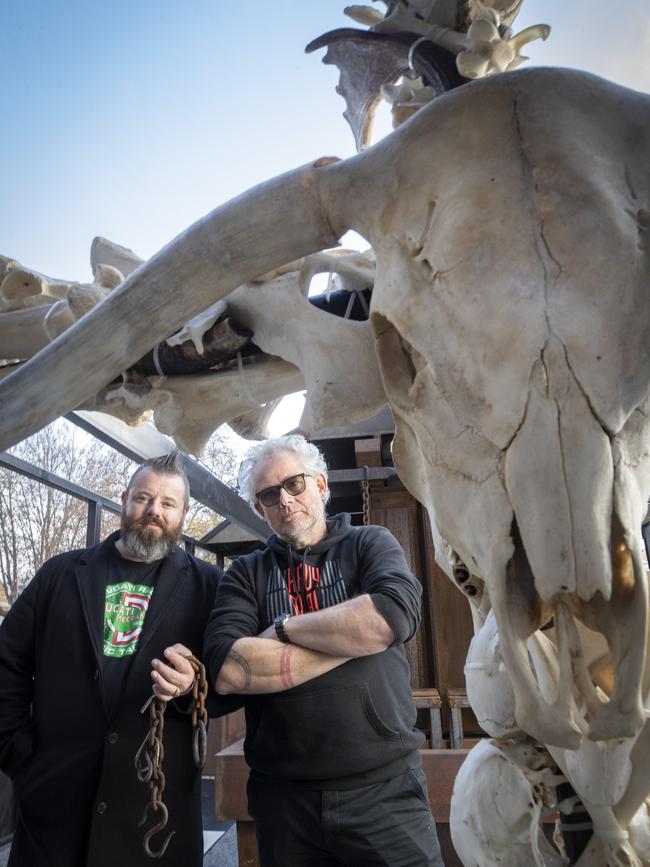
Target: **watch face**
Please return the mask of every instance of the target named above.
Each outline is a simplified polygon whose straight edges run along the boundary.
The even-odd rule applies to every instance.
[[[275,617],[273,621],[277,638],[284,643],[290,643],[290,640],[284,628],[284,624],[292,616],[286,612]]]

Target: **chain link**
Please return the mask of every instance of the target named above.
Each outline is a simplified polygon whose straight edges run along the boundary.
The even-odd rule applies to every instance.
[[[135,762],[138,779],[148,785],[150,796],[137,827],[145,826],[150,811],[160,815],[160,821],[146,832],[143,839],[143,847],[148,856],[154,858],[162,858],[175,832],[171,831],[165,839],[160,849],[156,852],[149,847],[151,838],[166,827],[168,820],[168,810],[162,799],[165,787],[165,776],[162,766],[164,759],[164,718],[166,703],[153,695],[141,710],[149,709],[149,730],[146,737],[136,755]]]
[[[370,489],[368,475],[368,466],[364,466],[363,469],[364,473],[364,477],[361,484],[362,492],[362,503],[363,525],[367,526],[371,523],[370,518]]]
[[[163,857],[175,831],[169,833],[158,851],[153,851],[150,846],[150,839],[166,827],[168,820],[168,810],[162,799],[166,784],[165,775],[162,767],[164,759],[164,716],[167,703],[153,695],[143,707],[142,712],[149,708],[149,730],[135,757],[135,766],[139,781],[148,785],[150,796],[137,827],[143,827],[146,823],[150,811],[160,815],[160,821],[146,832],[143,839],[143,847],[149,857],[156,859]],[[207,735],[208,713],[205,705],[208,691],[207,680],[204,665],[195,657],[191,655],[188,659],[194,671],[194,678],[191,689],[192,754],[195,765],[199,770],[204,767],[207,754]]]
[[[207,755],[207,732],[208,716],[205,704],[208,688],[205,667],[199,660],[192,656],[188,659],[194,668],[195,676],[192,688],[192,716],[193,738],[192,749],[195,766],[199,769],[204,769]]]

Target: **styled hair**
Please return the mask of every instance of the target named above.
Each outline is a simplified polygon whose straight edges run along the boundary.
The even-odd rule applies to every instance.
[[[281,452],[292,452],[300,457],[306,474],[315,476],[321,474],[327,478],[328,470],[324,457],[317,447],[306,440],[303,436],[296,434],[291,434],[266,440],[250,448],[246,454],[239,468],[238,481],[241,495],[253,507],[255,503],[254,474],[257,466],[261,461],[269,458]],[[330,499],[329,487],[324,494],[324,504]]]
[[[150,469],[159,475],[174,477],[178,477],[182,480],[184,488],[184,506],[188,507],[190,498],[190,484],[182,464],[182,454],[178,449],[155,458],[148,459],[141,464],[132,475],[127,486],[127,492],[130,490],[138,474],[147,469]]]

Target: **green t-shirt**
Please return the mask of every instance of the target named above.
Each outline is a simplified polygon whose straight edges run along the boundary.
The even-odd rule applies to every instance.
[[[107,563],[103,637],[103,660],[102,673],[106,697],[113,715],[117,712],[127,676],[133,657],[137,650],[140,637],[163,559],[148,564],[124,559],[114,547]]]

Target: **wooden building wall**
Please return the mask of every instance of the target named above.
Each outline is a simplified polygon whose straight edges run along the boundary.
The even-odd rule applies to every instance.
[[[473,632],[471,615],[467,601],[436,563],[429,521],[426,511],[394,476],[390,481],[373,481],[369,483],[370,507],[370,522],[387,527],[402,545],[411,569],[423,585],[423,607],[422,622],[418,633],[407,649],[412,670],[413,687],[418,688],[436,687],[444,697],[448,687],[464,688],[464,663]],[[375,437],[356,441],[355,448],[358,467],[382,466],[381,441]]]

